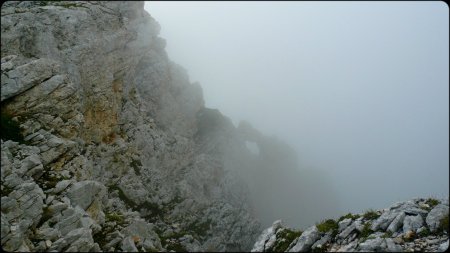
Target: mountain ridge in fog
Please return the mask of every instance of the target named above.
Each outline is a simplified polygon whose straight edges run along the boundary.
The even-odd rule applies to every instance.
[[[339,213],[348,211],[359,212],[369,208],[382,208],[393,202],[422,196],[447,197],[449,187],[449,149],[448,20],[448,6],[438,2],[409,3],[305,2],[274,2],[246,3],[232,2],[186,3],[148,2],[146,8],[162,25],[161,36],[167,39],[167,53],[188,70],[191,78],[200,82],[204,90],[205,102],[208,107],[218,108],[233,121],[236,127],[243,118],[267,136],[276,135],[296,150],[300,169],[309,168],[322,171],[331,181],[341,209]]]

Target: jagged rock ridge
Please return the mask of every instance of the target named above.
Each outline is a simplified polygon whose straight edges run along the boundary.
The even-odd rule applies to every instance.
[[[275,221],[271,227],[265,229],[253,246],[252,252],[305,252],[309,251],[316,252],[352,252],[356,251],[363,252],[411,252],[415,251],[440,252],[447,251],[449,244],[449,204],[448,199],[439,200],[431,199],[417,199],[396,203],[388,208],[376,211],[372,210],[359,214],[348,214],[341,217],[337,220],[329,219],[310,227],[303,231],[284,226],[280,220]]]

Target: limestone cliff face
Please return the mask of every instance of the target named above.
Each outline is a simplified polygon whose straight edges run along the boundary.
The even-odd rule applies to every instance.
[[[2,126],[1,169],[1,247],[9,251],[111,251],[118,250],[129,251],[184,250],[195,251],[218,250],[249,250],[260,231],[253,212],[246,185],[238,177],[238,169],[227,165],[229,150],[246,148],[229,120],[216,111],[204,108],[201,87],[189,81],[186,71],[167,58],[164,40],[158,37],[159,25],[143,8],[144,2],[60,2],[39,1],[35,2],[6,2],[1,8],[1,104]]]

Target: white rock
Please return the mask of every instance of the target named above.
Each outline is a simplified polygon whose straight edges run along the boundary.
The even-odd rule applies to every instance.
[[[440,222],[444,217],[448,217],[449,213],[449,207],[445,205],[441,204],[439,204],[433,208],[428,214],[426,218],[426,222],[431,232],[435,232],[438,228],[440,226]]]
[[[419,215],[413,216],[409,216],[409,215],[404,218],[403,227],[403,232],[405,233],[409,231],[419,232],[418,229],[422,228],[424,221],[423,223],[423,218]],[[425,229],[424,227],[423,229]]]
[[[138,252],[138,249],[136,247],[134,242],[131,237],[127,237],[122,241],[121,248],[124,252]]]
[[[311,247],[314,243],[316,241],[320,238],[320,234],[316,226],[314,225],[305,230],[302,234],[297,240],[293,242],[294,246],[290,249],[289,248],[288,252],[302,252],[309,251]]]
[[[398,229],[402,227],[404,218],[405,218],[405,214],[406,213],[402,212],[401,213],[397,215],[397,216],[390,224],[387,229],[387,231],[389,231],[393,233],[398,231]]]
[[[439,252],[443,252],[447,250],[449,247],[449,241],[447,238],[447,241],[439,245],[439,247],[437,251]]]
[[[338,223],[339,225],[339,230],[337,231],[341,232],[346,228],[352,223],[352,219],[350,218],[345,219],[343,220]]]

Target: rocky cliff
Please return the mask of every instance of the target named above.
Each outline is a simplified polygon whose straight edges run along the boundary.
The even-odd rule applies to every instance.
[[[160,26],[143,8],[144,2],[23,1],[3,3],[1,11],[1,247],[8,251],[222,251],[249,250],[261,229],[249,199],[248,188],[239,176],[239,171],[236,166],[229,165],[231,151],[247,151],[245,141],[231,122],[217,111],[204,107],[201,86],[190,82],[185,70],[169,60],[164,49],[165,41],[158,36]]]
[[[409,201],[396,203],[388,208],[380,210],[369,210],[365,213],[344,215],[337,220],[329,219],[303,230],[289,228],[282,224],[281,220],[275,221],[272,226],[264,230],[254,245],[251,252],[305,252],[309,251],[316,252],[352,252],[356,251],[363,252],[412,252],[416,251],[423,252],[442,252],[447,250],[449,245],[449,204],[448,199],[440,200],[430,198],[428,199],[416,199]]]

